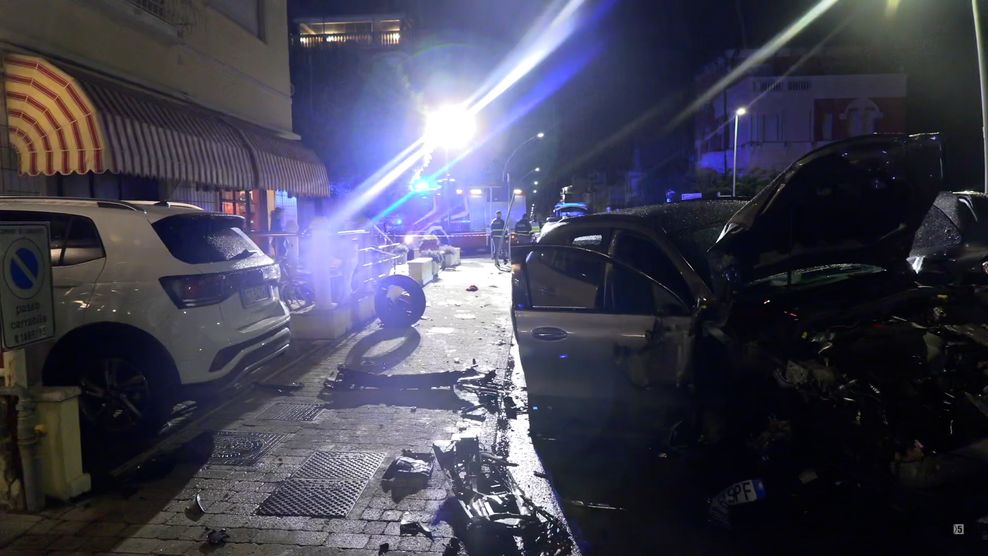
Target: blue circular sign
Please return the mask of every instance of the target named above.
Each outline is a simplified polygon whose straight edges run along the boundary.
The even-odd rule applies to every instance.
[[[14,255],[11,259],[11,276],[13,285],[20,289],[30,291],[39,279],[39,262],[32,250],[24,247],[15,250]]]

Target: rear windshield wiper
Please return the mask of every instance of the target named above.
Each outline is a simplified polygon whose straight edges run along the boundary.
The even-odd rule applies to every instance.
[[[244,249],[243,251],[236,255],[230,258],[229,260],[238,260],[248,258],[256,254],[258,252],[248,249]]]

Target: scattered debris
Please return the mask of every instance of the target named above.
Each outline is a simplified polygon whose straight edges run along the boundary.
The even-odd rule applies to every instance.
[[[224,545],[230,538],[230,537],[226,529],[213,529],[206,527],[207,539],[208,545]]]
[[[490,542],[514,544],[515,539],[520,539],[527,555],[564,556],[572,553],[573,544],[563,524],[554,516],[532,502],[517,485],[507,468],[511,464],[504,458],[482,450],[476,432],[455,434],[450,441],[433,443],[433,447],[438,463],[451,479],[461,519],[453,527],[459,526],[469,536],[459,535],[471,544],[486,548]],[[457,554],[448,547],[446,553]]]
[[[414,536],[420,533],[424,535],[426,538],[433,539],[432,530],[420,522],[411,520],[403,519],[400,524],[399,531],[401,535],[410,535]]]
[[[390,544],[388,543],[381,543],[379,546],[378,554],[379,556],[386,553],[390,551]]]
[[[286,384],[259,382],[254,382],[255,386],[276,391],[277,393],[282,394],[288,393],[302,389],[304,384],[297,382],[291,382]]]
[[[711,500],[708,512],[708,516],[711,521],[728,529],[732,528],[732,507],[763,500],[767,496],[763,481],[759,479],[753,479],[737,482],[724,489]]]
[[[539,478],[548,479],[548,475],[544,472],[534,471],[534,476],[538,477]]]
[[[518,407],[517,403],[513,397],[509,395],[503,396],[501,404],[504,409],[505,415],[510,419],[515,419],[518,414]]]
[[[427,482],[431,476],[434,458],[432,454],[412,452],[408,450],[403,450],[402,455],[396,458],[389,466],[386,470],[383,476],[383,480],[388,481],[399,480]]]
[[[375,374],[341,366],[335,378],[327,378],[324,383],[324,389],[350,390],[358,388],[406,389],[450,388],[461,380],[475,376],[477,372],[472,369],[413,374]]]
[[[623,511],[626,509],[602,503],[595,503],[578,500],[567,499],[563,501],[567,504],[574,506],[589,509],[600,510]]]
[[[199,521],[205,513],[205,509],[202,507],[200,494],[197,493],[186,508],[184,512],[186,517],[192,521]]]
[[[460,553],[462,544],[460,540],[456,537],[452,537],[449,541],[444,550],[442,556],[458,556]]]
[[[466,291],[471,292],[475,292],[479,290],[479,288],[475,285],[471,285],[466,288]]]
[[[460,358],[454,358],[453,360],[454,364],[460,364],[461,362]]]

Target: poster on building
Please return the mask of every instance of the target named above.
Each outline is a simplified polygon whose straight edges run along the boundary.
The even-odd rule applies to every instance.
[[[0,272],[0,333],[3,349],[16,349],[34,343],[52,338],[54,334],[53,303],[48,225],[32,223],[1,223],[0,228],[0,254],[2,265]]]

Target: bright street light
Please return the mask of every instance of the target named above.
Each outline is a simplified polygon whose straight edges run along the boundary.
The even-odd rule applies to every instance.
[[[533,189],[532,193],[535,194],[537,193],[537,189]]]
[[[737,166],[738,130],[740,117],[745,115],[747,111],[745,107],[740,107],[735,111],[734,124],[733,158],[732,177],[732,197],[736,197]]]
[[[535,172],[539,172],[541,171],[540,167],[536,167],[534,170]]]
[[[464,147],[474,135],[476,130],[475,116],[462,106],[451,105],[442,107],[427,115],[424,137],[426,143],[435,146],[440,146],[448,149]]]
[[[533,185],[539,185],[539,181],[538,180],[534,180],[536,181],[533,181]]]
[[[536,135],[537,138],[540,139],[544,138],[544,133],[542,132],[538,132]]]
[[[514,195],[522,195],[523,193],[524,192],[520,189],[514,189],[513,191]]]

